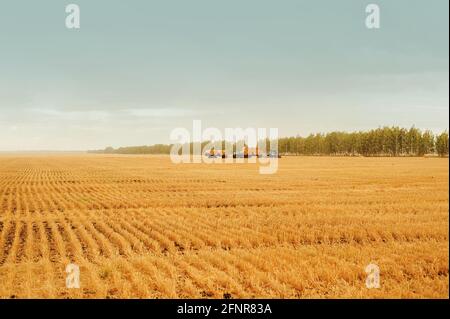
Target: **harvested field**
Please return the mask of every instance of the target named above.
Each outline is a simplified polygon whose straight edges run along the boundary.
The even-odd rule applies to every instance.
[[[172,164],[168,156],[60,155],[0,155],[0,298],[223,298],[345,298],[392,298],[449,297],[449,160],[437,158],[371,158],[293,157],[280,159],[278,174],[260,175],[256,164]],[[80,266],[81,289],[67,289],[65,268],[71,262]],[[381,285],[379,289],[367,289],[365,267],[371,263],[379,265]]]

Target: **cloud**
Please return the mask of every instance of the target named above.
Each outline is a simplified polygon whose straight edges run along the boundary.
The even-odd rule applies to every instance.
[[[83,121],[87,120],[92,121],[100,121],[108,119],[111,115],[110,112],[105,111],[101,110],[92,110],[72,111],[68,111],[60,110],[52,108],[32,108],[27,110],[35,115],[47,117],[51,119],[65,120],[74,121]]]
[[[125,111],[128,115],[139,117],[156,117],[160,118],[167,117],[176,117],[191,116],[199,113],[192,110],[176,108],[156,108],[158,109],[150,108],[141,108],[139,109],[129,109]]]

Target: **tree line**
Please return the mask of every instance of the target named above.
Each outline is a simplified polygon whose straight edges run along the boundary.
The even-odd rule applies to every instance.
[[[341,155],[354,156],[358,155],[367,156],[422,156],[426,154],[437,154],[441,156],[447,156],[449,151],[448,140],[448,133],[446,132],[436,135],[432,132],[428,130],[422,131],[414,127],[408,129],[396,127],[384,127],[366,131],[354,132],[350,133],[346,132],[332,132],[324,134],[312,134],[306,137],[289,137],[279,139],[278,144],[279,152],[284,153],[303,155]]]
[[[164,154],[170,154],[171,145],[163,144],[155,144],[157,145],[145,146],[138,146],[124,147],[120,147],[115,149],[112,147],[108,147],[102,150],[91,150],[87,153],[108,154]]]
[[[297,136],[293,137],[287,137],[278,139],[278,151],[280,154],[301,155],[324,155],[347,156],[423,156],[427,154],[436,154],[440,156],[448,156],[449,150],[447,130],[437,135],[428,130],[422,131],[414,127],[408,129],[397,127],[383,127],[368,131],[350,132],[337,132],[310,134],[306,137]],[[172,145],[162,144],[158,144],[150,146],[120,147],[116,149],[109,147],[103,150],[88,151],[91,153],[112,154],[169,154]],[[270,146],[270,141],[266,141],[267,150]],[[206,145],[209,142],[203,142],[202,146]],[[221,142],[222,146],[229,142]],[[232,147],[236,151],[236,144]],[[192,142],[189,148],[193,149]]]

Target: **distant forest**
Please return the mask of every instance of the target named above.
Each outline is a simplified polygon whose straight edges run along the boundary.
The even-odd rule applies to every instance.
[[[423,156],[427,154],[435,154],[441,156],[448,156],[449,150],[447,131],[436,135],[429,130],[423,131],[414,127],[408,129],[396,127],[384,127],[368,131],[350,132],[336,132],[312,134],[306,137],[301,136],[280,138],[278,141],[278,151],[280,154],[299,155],[325,155],[348,156]],[[96,150],[88,151],[89,153],[110,154],[169,154],[172,145],[162,144],[155,144],[157,145],[145,146],[121,147],[116,149],[109,147],[102,150]],[[270,141],[266,141],[267,149],[270,145]],[[203,142],[202,146],[206,145],[209,142]],[[223,149],[226,142],[222,142]],[[234,150],[236,150],[236,145],[234,145]]]

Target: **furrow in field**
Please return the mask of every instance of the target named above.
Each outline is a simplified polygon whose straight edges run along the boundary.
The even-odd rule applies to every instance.
[[[0,266],[4,264],[6,261],[10,253],[13,243],[15,237],[16,227],[16,222],[12,220],[11,220],[9,221],[8,221],[6,226],[4,226],[4,229],[2,233],[2,237],[0,243],[0,247],[2,247],[1,251],[0,252]]]
[[[129,243],[120,236],[113,231],[109,226],[107,226],[105,222],[99,219],[92,222],[92,225],[98,233],[100,233],[104,239],[108,242],[110,246],[114,247],[116,251],[121,256],[127,256],[130,254],[131,250]]]

